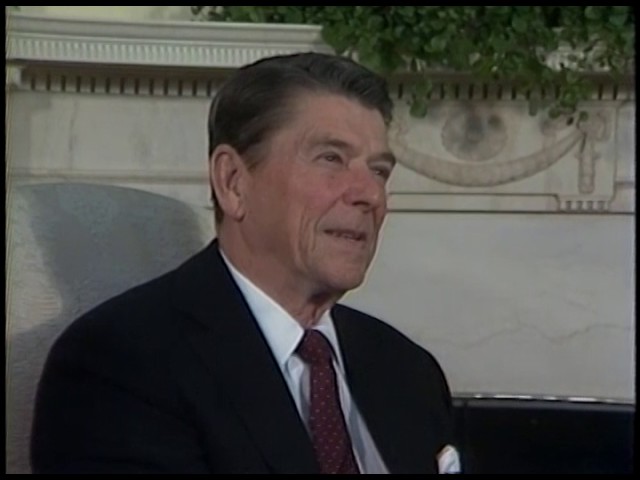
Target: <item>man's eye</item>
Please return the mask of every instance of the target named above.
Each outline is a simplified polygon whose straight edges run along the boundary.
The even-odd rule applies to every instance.
[[[333,163],[339,163],[343,160],[342,159],[339,155],[331,153],[323,154],[322,158],[327,161]]]
[[[388,168],[384,167],[375,167],[372,169],[374,173],[382,178],[387,179],[389,179],[391,172]]]

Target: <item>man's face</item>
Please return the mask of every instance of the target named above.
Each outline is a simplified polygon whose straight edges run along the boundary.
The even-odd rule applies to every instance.
[[[379,112],[365,107],[353,99],[331,94],[308,94],[298,97],[293,115],[285,127],[275,132],[265,147],[261,163],[250,173],[243,222],[245,232],[258,247],[253,253],[272,257],[273,273],[285,276],[284,282],[308,288],[313,294],[343,293],[360,285],[376,250],[378,235],[386,213],[386,184],[395,162],[387,144],[387,129]]]

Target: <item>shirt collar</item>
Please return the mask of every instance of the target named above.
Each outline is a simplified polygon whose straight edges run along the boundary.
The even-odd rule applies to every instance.
[[[236,269],[220,248],[220,253],[232,276],[241,291],[280,367],[284,371],[285,365],[297,347],[304,333],[302,326],[283,308],[237,269]],[[336,331],[329,309],[322,314],[319,321],[313,328],[323,333],[331,345],[339,368],[344,373],[343,364]]]

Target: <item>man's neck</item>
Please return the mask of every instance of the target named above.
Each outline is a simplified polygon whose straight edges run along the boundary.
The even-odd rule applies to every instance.
[[[223,235],[219,235],[219,248],[224,257],[236,270],[278,304],[290,315],[300,323],[303,328],[309,328],[315,325],[326,311],[332,307],[343,294],[334,294],[322,292],[315,292],[306,286],[305,282],[296,281],[288,276],[281,266],[266,257],[256,259],[254,255],[246,254],[245,249],[237,248],[238,243],[229,241]]]

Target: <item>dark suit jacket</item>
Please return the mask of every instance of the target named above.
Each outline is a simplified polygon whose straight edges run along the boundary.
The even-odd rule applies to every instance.
[[[32,440],[32,465],[35,473],[120,472],[251,473],[313,473],[319,471],[308,436],[286,384],[266,342],[249,309],[220,256],[216,241],[172,272],[126,292],[92,310],[73,323],[58,340],[49,354],[37,395]],[[383,322],[344,306],[336,306],[332,311],[345,362],[346,375],[352,395],[390,472],[437,473],[436,453],[452,439],[451,397],[443,374],[434,357]]]

